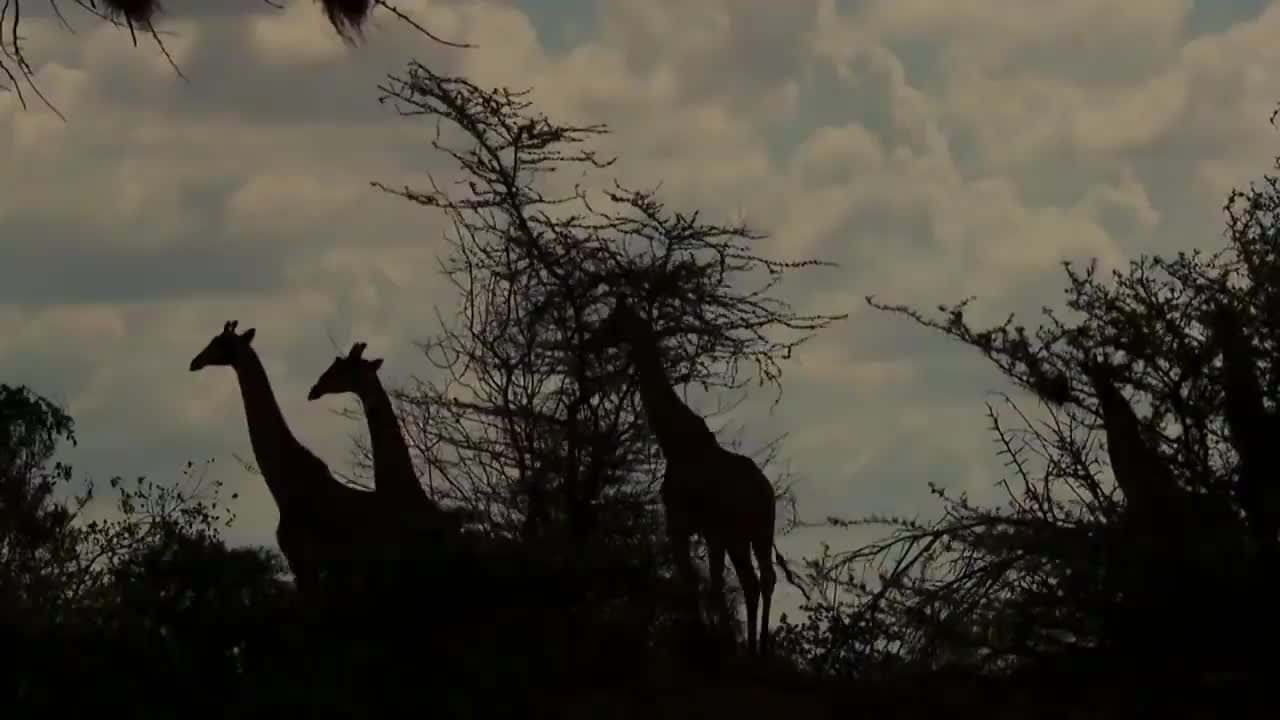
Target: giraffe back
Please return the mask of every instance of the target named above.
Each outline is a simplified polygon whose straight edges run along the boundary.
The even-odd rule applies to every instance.
[[[683,462],[669,463],[663,487],[663,499],[670,513],[675,512],[677,521],[686,524],[690,531],[698,533],[709,539],[739,539],[759,542],[772,541],[776,514],[776,503],[772,485],[752,458],[717,446],[712,449],[684,458]]]

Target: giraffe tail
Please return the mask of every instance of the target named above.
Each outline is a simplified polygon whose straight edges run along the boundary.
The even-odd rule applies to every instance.
[[[801,592],[807,603],[812,603],[808,590],[805,584],[797,578],[786,559],[778,548],[775,540],[772,545],[774,553],[774,561],[782,571],[787,582]]]

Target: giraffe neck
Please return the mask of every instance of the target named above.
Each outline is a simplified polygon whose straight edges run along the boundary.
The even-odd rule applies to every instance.
[[[241,392],[251,446],[260,471],[280,511],[285,512],[288,506],[302,495],[304,477],[291,469],[299,461],[309,464],[318,460],[295,437],[288,426],[275,397],[264,367],[255,351],[251,347],[234,367]]]
[[[417,502],[425,501],[427,497],[419,482],[398,420],[389,397],[378,378],[374,377],[361,385],[359,396],[365,411],[372,447],[376,491],[390,497]]]
[[[663,366],[659,349],[655,339],[649,336],[632,343],[630,347],[630,357],[639,374],[640,381],[639,390],[649,427],[654,434],[664,455],[669,460],[699,452],[718,445],[714,434],[710,431],[702,417],[686,405],[676,392]]]

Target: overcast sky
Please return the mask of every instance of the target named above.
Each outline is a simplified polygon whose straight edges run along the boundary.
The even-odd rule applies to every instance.
[[[380,11],[357,49],[341,45],[312,0],[292,0],[282,12],[255,0],[168,0],[166,42],[189,82],[178,79],[155,47],[71,11],[74,36],[24,4],[24,32],[40,85],[69,121],[0,94],[0,382],[29,385],[69,407],[79,425],[81,445],[66,456],[83,472],[177,480],[187,459],[218,458],[213,473],[239,495],[236,541],[271,542],[276,517],[263,486],[236,466],[231,453],[251,457],[241,404],[231,371],[188,372],[187,364],[228,318],[257,329],[256,345],[295,434],[338,470],[348,470],[352,433],[363,429],[334,415],[341,398],[308,403],[305,392],[339,348],[364,339],[390,385],[426,370],[412,343],[434,332],[432,305],[449,301],[432,264],[443,226],[438,214],[369,188],[368,180],[422,186],[426,170],[446,168],[428,149],[429,127],[378,105],[376,84],[414,58],[485,85],[533,86],[536,107],[558,121],[611,125],[599,149],[620,158],[612,173],[631,186],[657,183],[669,205],[728,221],[740,217],[773,237],[761,249],[777,256],[820,256],[842,267],[796,274],[785,293],[802,310],[851,314],[785,365],[785,396],[770,415],[768,395],[735,414],[750,446],[784,431],[803,516],[932,513],[927,481],[985,496],[1001,474],[982,404],[1005,385],[974,351],[863,306],[867,294],[928,309],[975,293],[987,319],[1062,301],[1062,259],[1114,266],[1143,253],[1220,247],[1224,194],[1266,173],[1280,144],[1267,119],[1280,94],[1280,6],[1258,0],[861,0],[569,0],[400,2],[400,7],[446,38],[477,44],[468,51],[432,46]],[[850,536],[808,533],[779,543],[789,553],[812,552],[820,538],[845,547]]]

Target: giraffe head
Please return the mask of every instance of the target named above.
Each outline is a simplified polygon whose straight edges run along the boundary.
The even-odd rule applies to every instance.
[[[325,395],[357,392],[360,387],[376,374],[383,362],[382,358],[368,359],[361,357],[367,343],[356,342],[352,346],[347,356],[336,356],[333,362],[318,379],[308,393],[308,400],[315,400]]]
[[[1243,319],[1240,312],[1228,302],[1220,301],[1213,304],[1211,308],[1202,314],[1202,322],[1208,330],[1211,342],[1222,343],[1226,342],[1239,343],[1243,337],[1242,323]]]
[[[209,366],[232,366],[243,351],[248,349],[255,334],[255,328],[250,328],[239,334],[236,333],[237,320],[225,322],[222,332],[216,335],[201,352],[192,359],[189,367],[190,371],[197,371]]]
[[[626,343],[632,343],[653,333],[652,325],[640,315],[630,304],[625,297],[619,296],[616,300],[613,308],[587,340],[588,349],[596,350],[607,347],[614,347]]]

